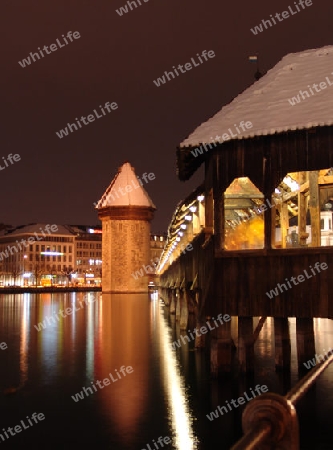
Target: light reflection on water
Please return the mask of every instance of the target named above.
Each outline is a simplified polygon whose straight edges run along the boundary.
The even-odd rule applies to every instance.
[[[189,408],[188,401],[185,395],[185,384],[184,379],[179,370],[179,364],[177,361],[176,356],[171,346],[171,331],[167,326],[163,316],[157,292],[152,295],[152,307],[154,323],[157,323],[157,330],[159,337],[159,341],[164,388],[168,402],[169,419],[173,433],[173,444],[177,450],[181,450],[185,449],[192,450],[198,449],[198,438],[194,436],[192,424],[195,419],[193,414]]]
[[[0,341],[8,343],[8,349],[0,352],[0,429],[18,424],[21,419],[35,411],[44,413],[48,419],[37,429],[12,437],[10,442],[2,443],[3,448],[20,448],[30,444],[37,448],[45,445],[45,439],[53,435],[48,448],[64,449],[87,445],[118,450],[148,450],[160,436],[170,436],[173,444],[164,448],[179,450],[207,450],[212,448],[216,438],[224,438],[220,442],[220,450],[227,449],[239,438],[240,408],[212,422],[207,421],[206,415],[227,400],[235,398],[258,383],[267,385],[271,391],[285,394],[298,379],[295,338],[296,320],[290,319],[292,343],[292,365],[290,375],[276,374],[274,366],[274,327],[272,318],[268,318],[255,345],[256,367],[254,377],[239,377],[235,372],[230,380],[211,381],[204,352],[192,351],[193,344],[183,346],[175,352],[170,343],[179,337],[179,324],[167,315],[156,294],[150,298],[146,295],[102,295],[98,293],[72,294],[43,294],[38,296],[27,294],[0,296]],[[298,409],[303,437],[303,443],[308,441],[309,448],[327,449],[333,447],[330,433],[333,410],[333,364],[321,376],[313,390],[307,396]],[[133,367],[134,372],[118,382],[104,388],[76,403],[70,397],[97,380],[102,380],[124,365]],[[317,354],[323,353],[333,346],[333,329],[331,321],[317,318],[314,322]],[[75,312],[58,320],[54,324],[39,332],[33,327],[47,317],[54,315],[68,307],[74,307]],[[3,396],[3,390],[10,387],[17,389],[17,393],[11,396]],[[237,345],[237,320],[232,321],[232,334]],[[80,307],[85,297],[97,300]],[[315,444],[312,430],[313,425],[319,430]],[[63,440],[66,433],[70,436],[70,441]]]
[[[0,429],[18,422],[21,418],[14,404],[21,405],[22,410],[42,410],[47,418],[53,415],[53,421],[45,421],[44,428],[48,433],[52,433],[70,419],[74,442],[78,445],[91,441],[117,449],[140,449],[158,439],[161,435],[170,437],[173,443],[167,447],[179,450],[193,450],[198,449],[192,426],[194,414],[190,412],[186,394],[184,377],[180,375],[179,366],[171,347],[170,332],[163,317],[163,311],[156,294],[150,298],[146,295],[102,295],[98,293],[82,294],[42,294],[38,297],[30,294],[0,296],[0,342],[5,341],[8,345],[7,353],[1,354],[11,362],[0,375],[0,393],[9,388],[16,390],[15,396],[0,396],[0,402],[5,399],[9,405],[8,421],[1,415]],[[133,367],[134,372],[114,383],[87,396],[76,404],[70,397],[98,380],[103,380],[124,365]],[[84,424],[92,414],[98,418],[100,431],[91,430]],[[57,318],[46,323],[39,332],[35,327],[48,317]],[[15,441],[7,442],[18,445],[20,437],[15,435]],[[70,307],[73,311],[67,315],[64,311]],[[25,435],[27,444],[31,435]],[[57,436],[51,444],[57,445]],[[92,301],[86,303],[82,301],[87,298]]]

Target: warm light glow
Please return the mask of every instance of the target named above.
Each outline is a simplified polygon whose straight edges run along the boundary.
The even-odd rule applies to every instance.
[[[186,229],[187,225],[186,227],[186,224],[182,224],[181,227],[182,229]]]
[[[225,249],[228,250],[253,249],[260,249],[264,247],[264,221],[261,216],[257,216],[253,218],[241,223],[233,229],[227,229],[225,237]]]
[[[185,218],[185,220],[190,221],[192,220],[192,216],[190,215],[186,215]]]
[[[192,213],[196,212],[197,211],[197,207],[196,206],[192,206],[189,208]]]
[[[193,421],[195,420],[189,408],[188,401],[185,394],[186,390],[184,379],[180,373],[176,355],[171,346],[171,334],[169,329],[162,314],[161,305],[155,313],[155,322],[159,323],[159,337],[160,353],[162,356],[161,360],[163,368],[162,373],[165,391],[170,413],[169,418],[174,435],[173,438],[173,444],[177,450],[194,450],[198,448],[198,440],[195,435],[193,429]]]
[[[204,195],[201,195],[197,197],[198,202],[199,201],[203,201],[204,199]]]
[[[50,255],[48,256],[52,255],[51,256],[63,255],[64,253],[53,251],[47,251],[43,252],[40,252],[41,255]]]
[[[283,179],[283,183],[284,183],[290,188],[292,192],[294,192],[298,191],[300,187],[299,184],[288,175]]]

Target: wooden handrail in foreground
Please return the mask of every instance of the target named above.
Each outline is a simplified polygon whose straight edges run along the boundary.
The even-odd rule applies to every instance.
[[[299,435],[298,420],[295,405],[314,383],[321,374],[333,361],[333,353],[326,360],[318,364],[291,389],[284,397],[274,393],[266,393],[250,401],[243,413],[242,420],[242,424],[244,435],[230,450],[270,450],[274,449],[285,450],[299,450]]]

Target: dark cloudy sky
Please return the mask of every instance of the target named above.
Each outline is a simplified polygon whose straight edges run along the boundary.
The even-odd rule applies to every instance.
[[[21,160],[0,172],[1,211],[0,222],[15,225],[34,222],[85,224],[99,223],[92,203],[99,199],[122,163],[127,160],[135,167],[137,174],[153,172],[157,178],[145,186],[158,209],[152,227],[154,232],[165,231],[177,203],[202,181],[202,169],[187,183],[180,182],[176,175],[176,146],[199,125],[252,83],[255,66],[247,61],[249,55],[259,51],[262,71],[270,69],[287,53],[333,44],[333,2],[329,0],[314,0],[313,5],[255,36],[250,29],[271,15],[294,6],[294,0],[259,0],[226,2],[221,0],[150,0],[121,17],[114,11],[125,4],[125,0],[1,0],[0,12],[1,84],[1,144],[0,161],[10,153],[20,153]],[[55,133],[77,117],[86,116],[106,101],[118,103],[118,109],[60,140]],[[184,64],[204,50],[213,50],[217,56],[160,87],[154,85],[153,80],[179,64]],[[39,48],[54,43],[69,31],[78,31],[82,37],[24,68],[17,63]]]

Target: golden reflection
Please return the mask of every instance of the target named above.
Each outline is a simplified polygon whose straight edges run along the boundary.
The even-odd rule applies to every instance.
[[[23,294],[23,308],[22,306],[23,313],[21,318],[20,331],[20,387],[24,387],[23,386],[27,380],[28,376],[28,359],[29,339],[30,317],[30,296],[27,294]]]
[[[134,448],[135,436],[140,435],[141,420],[147,413],[148,407],[147,402],[151,381],[151,376],[149,371],[151,348],[151,343],[149,339],[151,323],[149,316],[149,302],[147,294],[103,294],[97,304],[93,302],[96,314],[95,331],[90,337],[94,350],[94,374],[91,380],[102,380],[109,377],[110,372],[116,379],[117,383],[115,387],[111,385],[103,388],[100,397],[100,412],[111,416],[117,433],[126,443]],[[123,366],[133,368],[133,373],[127,375],[118,381],[115,375],[115,370],[119,370]],[[116,404],[116,408],[110,408]]]
[[[181,376],[177,360],[174,352],[171,346],[171,338],[170,331],[164,319],[163,314],[162,307],[158,302],[158,293],[152,294],[152,310],[154,314],[154,323],[158,325],[157,329],[161,358],[162,371],[165,391],[169,406],[169,418],[173,432],[172,442],[176,449],[181,450],[193,450],[198,448],[198,440],[195,436],[193,431],[192,424],[195,419],[191,413],[189,407],[185,394],[185,385],[183,377]]]
[[[264,247],[264,219],[260,216],[256,216],[246,221],[241,223],[233,229],[227,229],[225,237],[225,249],[228,250],[251,249],[259,249]]]

